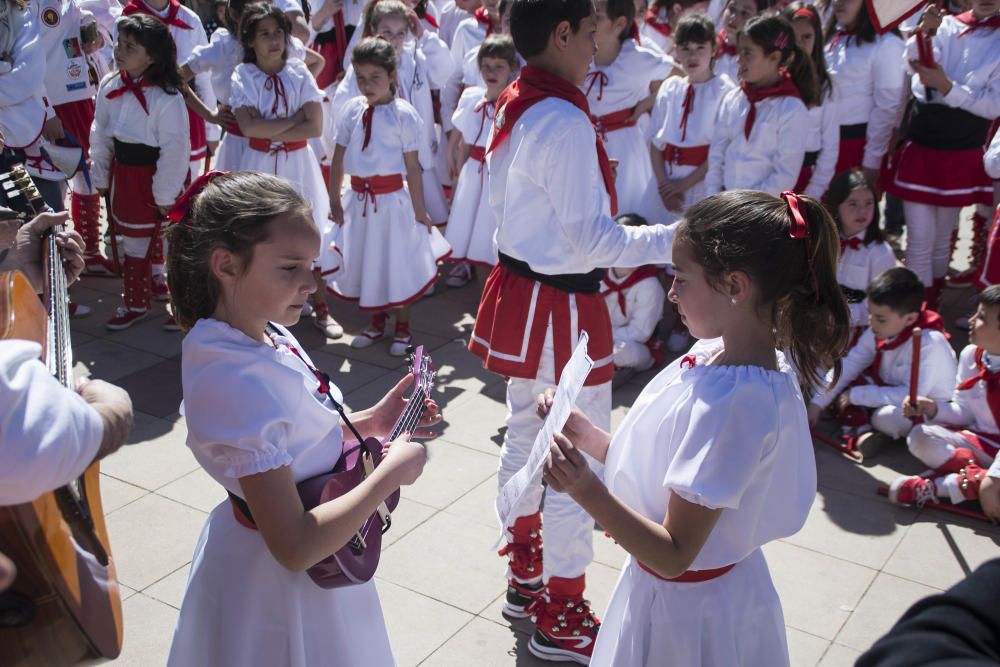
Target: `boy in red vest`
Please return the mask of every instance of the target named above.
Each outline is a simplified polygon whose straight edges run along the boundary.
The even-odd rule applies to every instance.
[[[944,402],[950,397],[956,365],[955,356],[944,330],[943,320],[937,313],[924,308],[924,285],[911,270],[899,267],[884,271],[872,282],[867,291],[871,325],[843,360],[841,377],[835,386],[820,388],[809,407],[810,420],[814,424],[822,410],[835,402],[840,413],[859,412],[854,406],[864,408],[874,432],[870,436],[859,439],[858,447],[865,458],[873,457],[886,442],[905,437],[914,425],[902,409],[909,395],[913,357],[912,334],[916,326],[922,330],[919,360],[918,394]],[[826,379],[832,381],[832,370]]]
[[[900,477],[890,486],[890,499],[896,503],[922,505],[929,500],[946,499],[953,503],[977,499],[986,470],[994,463],[1000,442],[1000,322],[1000,285],[989,287],[979,295],[978,309],[970,321],[969,343],[960,354],[954,389],[949,401],[919,396],[915,407],[904,406],[906,416],[922,416],[925,422],[914,426],[907,440],[910,452],[935,472],[931,477]]]
[[[587,101],[580,89],[595,53],[596,22],[592,0],[513,0],[510,17],[511,32],[516,49],[527,62],[518,79],[499,96],[492,139],[488,148],[490,204],[497,216],[499,261],[487,280],[469,347],[492,370],[509,378],[507,389],[508,418],[498,477],[500,487],[525,464],[542,420],[536,415],[536,397],[558,381],[582,330],[589,334],[589,354],[595,363],[576,404],[599,428],[610,428],[613,345],[611,322],[600,289],[604,267],[668,263],[671,258],[672,230],[664,226],[626,227],[615,223],[616,196],[611,166],[602,143],[591,122]],[[534,616],[537,626],[528,649],[542,659],[588,664],[599,625],[583,597],[585,571],[593,556],[593,520],[568,495],[548,491],[545,500],[547,546],[541,553],[541,516],[537,511],[517,519],[500,554],[509,557],[508,590],[504,611],[511,617]],[[539,485],[531,499],[539,507],[543,490]]]

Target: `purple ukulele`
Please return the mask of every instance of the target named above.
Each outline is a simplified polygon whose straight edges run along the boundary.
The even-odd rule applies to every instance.
[[[391,431],[382,442],[376,437],[362,438],[344,416],[345,421],[358,439],[348,447],[346,443],[343,454],[331,472],[308,479],[297,485],[304,506],[307,510],[346,494],[362,482],[382,460],[383,442],[391,442],[406,432],[414,432],[425,410],[425,400],[429,398],[435,374],[431,367],[431,357],[423,353],[423,346],[418,346],[412,355],[410,368],[415,380],[410,398]],[[400,493],[398,488],[376,510],[348,543],[333,554],[306,571],[318,586],[328,589],[363,583],[373,578],[380,559],[382,534],[391,526],[391,512],[398,504]]]

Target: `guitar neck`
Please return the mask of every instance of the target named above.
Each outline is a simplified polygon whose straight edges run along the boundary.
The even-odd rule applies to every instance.
[[[421,419],[426,408],[425,405],[426,393],[422,387],[418,386],[414,391],[406,406],[400,415],[396,423],[386,439],[387,443],[396,439],[405,432],[409,432],[412,434]]]

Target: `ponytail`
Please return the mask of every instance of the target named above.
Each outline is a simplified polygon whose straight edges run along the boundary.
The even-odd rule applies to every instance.
[[[774,329],[776,346],[788,352],[804,383],[816,388],[822,381],[821,374],[824,368],[833,367],[835,383],[840,374],[839,358],[847,344],[850,332],[850,318],[848,308],[837,282],[836,273],[839,256],[839,236],[835,223],[817,200],[788,193],[798,210],[801,223],[796,219],[791,202],[758,191],[732,190],[705,198],[690,208],[677,232],[677,238],[689,243],[697,263],[701,266],[710,285],[719,286],[727,274],[737,271],[745,272],[754,284],[758,296],[757,311]]]
[[[781,53],[780,66],[786,69],[797,89],[804,104],[809,108],[820,102],[819,82],[814,65],[809,55],[802,51],[796,43],[794,29],[788,19],[780,15],[770,14],[756,17],[749,20],[741,32],[763,49],[765,56],[777,51]]]

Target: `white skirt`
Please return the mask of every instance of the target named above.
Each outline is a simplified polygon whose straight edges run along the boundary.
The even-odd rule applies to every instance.
[[[425,205],[433,223],[436,225],[443,225],[448,222],[449,214],[448,204],[436,170],[432,167],[428,168],[422,168],[422,180],[424,192]]]
[[[656,192],[648,193],[648,184],[655,181],[651,165],[648,146],[639,127],[633,126],[607,133],[607,150],[609,158],[618,160],[615,182],[618,200],[618,214],[637,213],[645,217],[650,224],[657,224],[662,222],[660,218],[663,207]]]
[[[472,262],[489,266],[495,265],[498,260],[498,253],[495,241],[495,235],[497,226],[495,215],[489,205],[485,168],[482,164],[469,158],[462,167],[453,199],[451,214],[448,220],[445,236],[453,251],[451,259]]]
[[[780,667],[789,665],[783,613],[762,552],[758,549],[723,576],[709,581],[694,583],[672,583],[661,580],[641,569],[634,559],[629,557],[614,591],[596,641],[591,664],[618,667],[636,667],[662,665],[667,657],[671,667]]]
[[[168,661],[168,667],[212,667],[238,664],[242,667],[310,667],[314,665],[373,666],[395,666],[374,581],[360,585],[328,590],[316,586],[305,572],[294,573],[281,566],[268,551],[260,534],[237,523],[228,500],[212,510],[199,538]]]
[[[654,176],[648,183],[646,192],[643,201],[655,211],[651,216],[645,216],[650,224],[670,224],[680,219],[692,205],[704,198],[706,192],[704,179],[698,182],[683,194],[680,211],[669,211],[663,204],[658,191],[658,185]],[[669,165],[665,165],[668,179],[674,180],[686,177],[698,167],[688,165]]]
[[[284,151],[264,152],[248,148],[244,152],[241,169],[275,175],[287,179],[312,208],[312,215],[318,230],[324,236],[328,233],[331,223],[329,219],[329,197],[319,164],[311,147],[307,144],[304,148],[289,152]]]
[[[213,169],[220,171],[234,171],[242,169],[245,152],[249,150],[249,141],[246,137],[240,136],[227,132],[222,138],[219,144],[214,160]]]
[[[374,203],[369,200],[366,207],[364,199],[350,188],[342,195],[345,223],[342,229],[331,234],[331,239],[339,236],[340,242],[336,249],[341,259],[341,267],[328,279],[329,291],[341,298],[358,301],[360,309],[378,311],[405,305],[419,298],[437,278],[437,262],[451,255],[451,248],[436,227],[429,233],[425,226],[415,221],[409,192],[405,189],[377,196]]]

